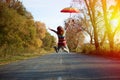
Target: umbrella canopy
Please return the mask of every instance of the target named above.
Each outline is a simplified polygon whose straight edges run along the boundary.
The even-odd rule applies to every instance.
[[[68,13],[79,13],[80,12],[79,9],[72,7],[65,7],[67,8],[63,8],[61,11],[61,12]]]
[[[71,15],[71,13],[78,13],[80,12],[80,10],[74,7],[70,7],[72,6],[64,8],[59,12],[68,13],[70,13],[70,17]]]

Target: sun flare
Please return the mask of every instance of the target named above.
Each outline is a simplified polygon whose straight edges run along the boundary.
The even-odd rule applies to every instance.
[[[120,24],[120,12],[112,18],[110,22],[113,29],[117,28]]]
[[[111,22],[112,27],[114,28],[118,25],[119,21],[118,19],[112,19]]]

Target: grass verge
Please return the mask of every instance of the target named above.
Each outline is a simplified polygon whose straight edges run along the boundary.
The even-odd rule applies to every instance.
[[[12,55],[4,57],[0,57],[0,65],[3,65],[8,64],[12,62],[21,61],[19,60],[24,60],[37,57],[40,56],[47,55],[45,54],[50,54],[52,52],[50,51],[43,51],[40,53],[23,53],[25,54],[10,56]]]

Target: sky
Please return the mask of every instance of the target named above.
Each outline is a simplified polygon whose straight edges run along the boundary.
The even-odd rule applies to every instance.
[[[44,23],[45,23],[47,28],[49,27],[54,29],[55,28],[56,30],[57,26],[61,25],[62,27],[64,24],[64,20],[68,18],[70,15],[69,13],[62,13],[60,12],[63,8],[68,7],[70,6],[71,0],[20,0],[23,4],[27,10],[28,11],[33,15],[35,21],[40,21]]]
[[[29,11],[31,13],[35,21],[39,21],[45,23],[47,30],[53,35],[56,36],[56,34],[47,29],[49,28],[47,27],[54,29],[56,29],[58,25],[64,26],[64,23],[65,19],[69,18],[70,16],[70,14],[68,13],[62,13],[60,12],[63,8],[68,7],[72,4],[72,0],[20,0],[28,12]],[[111,2],[113,0],[109,1]]]
[[[67,20],[70,16],[70,14],[68,13],[62,13],[60,12],[63,8],[68,7],[69,7],[72,3],[73,5],[72,0],[20,0],[23,4],[27,11],[29,11],[32,15],[35,21],[39,21],[45,23],[46,27],[49,33],[50,33],[54,36],[57,37],[57,35],[49,30],[48,29],[48,27],[56,30],[57,26],[62,25],[60,26],[64,26],[64,22],[66,18]],[[73,13],[72,15],[74,15]]]

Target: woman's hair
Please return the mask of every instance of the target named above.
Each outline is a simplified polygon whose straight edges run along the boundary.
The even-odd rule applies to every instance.
[[[65,34],[64,33],[64,29],[60,26],[58,26],[57,29],[57,33],[61,35]]]

